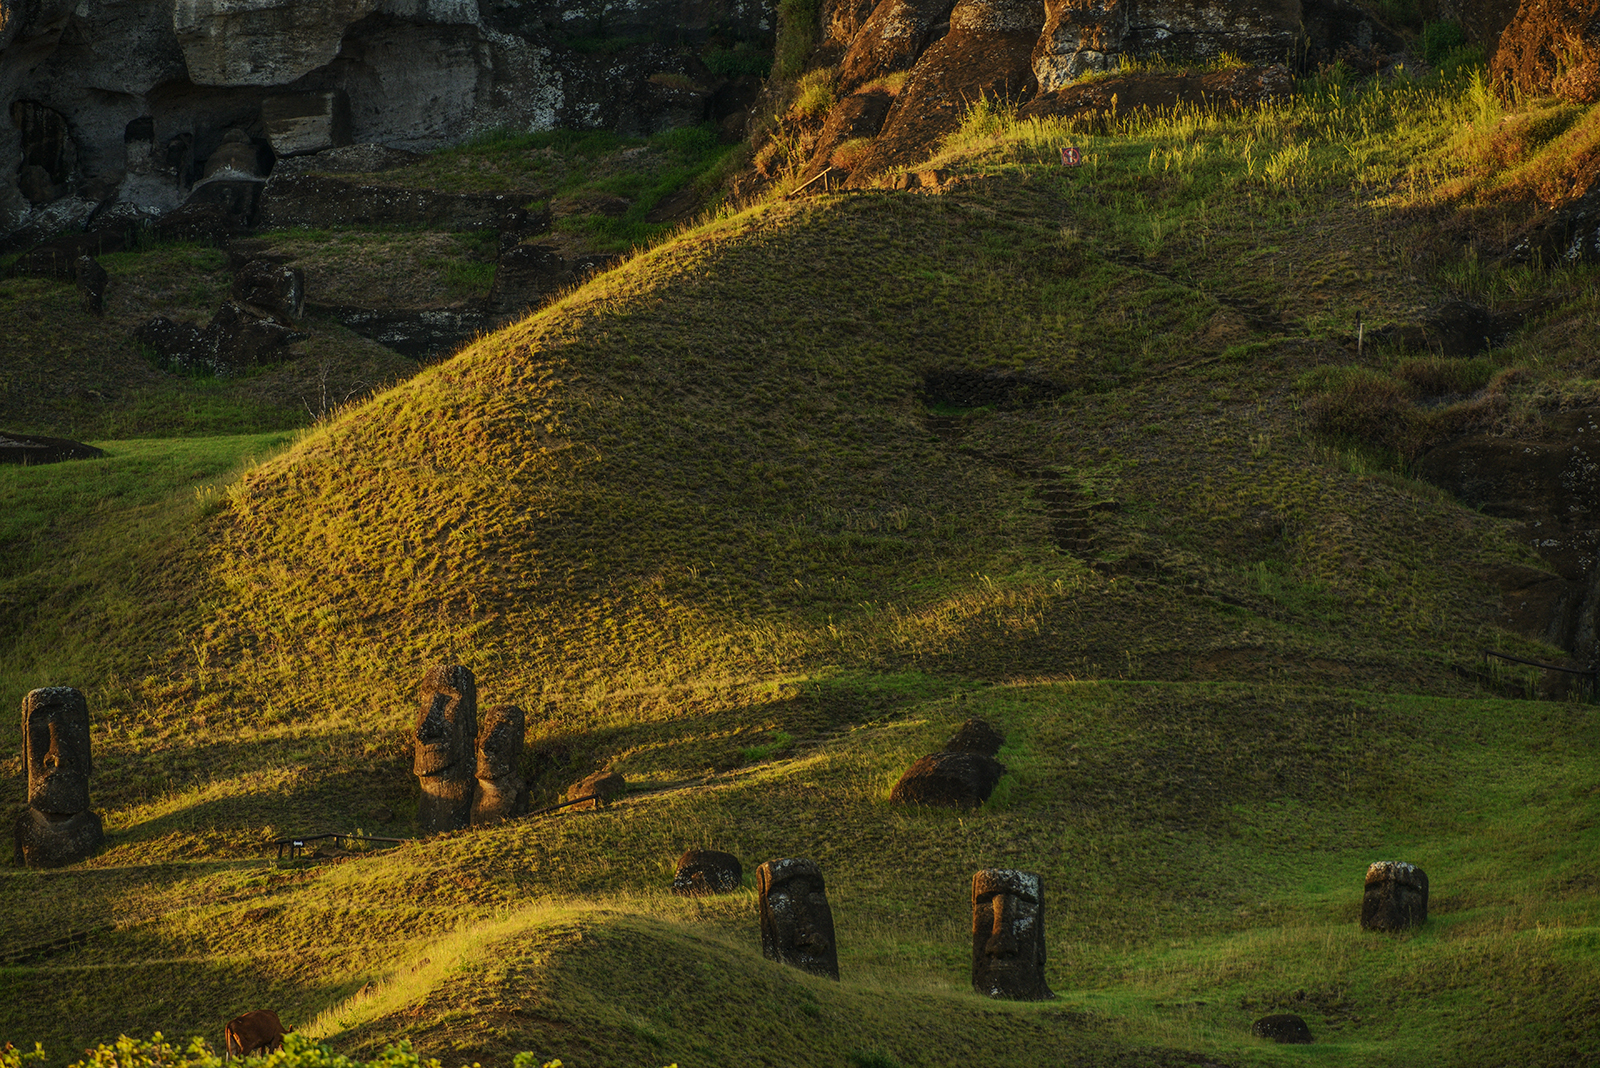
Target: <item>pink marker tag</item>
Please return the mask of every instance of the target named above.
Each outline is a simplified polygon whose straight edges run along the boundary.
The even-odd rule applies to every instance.
[[[1065,146],[1060,149],[1062,165],[1076,166],[1081,164],[1082,158],[1080,150],[1075,146]]]

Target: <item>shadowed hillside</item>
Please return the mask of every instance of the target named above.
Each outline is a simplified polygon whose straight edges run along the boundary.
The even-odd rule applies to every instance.
[[[1393,441],[1337,431],[1322,416],[1357,372],[1410,374],[1404,331],[1450,295],[1505,305],[1513,282],[1545,302],[1501,344],[1471,357],[1482,393],[1390,397],[1416,443],[1577,402],[1589,358],[1576,338],[1596,307],[1592,266],[1470,277],[1405,182],[1462,177],[1452,140],[1493,126],[1462,79],[1363,88],[1309,83],[1285,110],[1141,119],[1096,132],[979,110],[945,147],[927,193],[879,190],[760,204],[703,222],[390,389],[332,415],[230,481],[221,473],[252,450],[217,446],[196,479],[107,512],[136,531],[108,564],[70,555],[88,520],[8,554],[8,699],[73,669],[90,698],[105,852],[64,872],[13,871],[0,882],[0,912],[25,952],[0,969],[4,1033],[45,1041],[52,1057],[123,1032],[210,1033],[238,1011],[269,1003],[313,1037],[368,1056],[400,1037],[447,1062],[506,1063],[522,1049],[574,1064],[820,1064],[1088,1064],[1297,1064],[1303,1053],[1250,1035],[1269,1011],[1304,1015],[1327,1064],[1577,1064],[1593,1056],[1596,723],[1588,705],[1486,695],[1482,649],[1561,657],[1520,621],[1495,575],[1510,564],[1548,575],[1515,526],[1413,479]],[[482,703],[525,707],[534,805],[605,766],[633,785],[622,803],[310,862],[262,859],[273,837],[328,828],[409,837],[416,804],[410,745],[421,673],[438,661],[471,667]],[[762,961],[750,884],[726,898],[683,900],[667,894],[676,855],[695,844],[735,852],[749,871],[770,856],[808,856],[826,872],[839,938],[839,985]],[[991,865],[1039,872],[1047,894],[1049,1003],[1005,1005],[973,994],[968,976],[971,872]],[[987,806],[967,815],[887,804],[900,772],[974,715],[1001,729],[1006,772]],[[1414,861],[1434,880],[1429,924],[1397,938],[1358,930],[1362,872],[1380,858]],[[112,442],[100,469],[109,479],[140,452]]]

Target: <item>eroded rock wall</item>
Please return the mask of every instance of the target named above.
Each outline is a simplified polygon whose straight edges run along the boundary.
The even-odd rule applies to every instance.
[[[775,22],[773,0],[572,0],[539,4],[502,0],[81,0],[9,0],[0,27],[0,156],[17,164],[0,169],[0,231],[14,246],[64,227],[81,226],[116,204],[135,216],[168,211],[187,200],[226,138],[245,137],[263,174],[279,159],[357,142],[419,151],[451,144],[486,129],[610,128],[636,135],[712,119],[719,80],[696,58],[707,44],[770,43]]]

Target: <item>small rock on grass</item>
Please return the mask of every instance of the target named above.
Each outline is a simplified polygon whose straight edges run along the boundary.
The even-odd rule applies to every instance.
[[[1309,1044],[1314,1041],[1306,1023],[1303,1018],[1295,1014],[1272,1014],[1256,1021],[1252,1026],[1252,1033],[1259,1037],[1270,1039],[1281,1044]]]

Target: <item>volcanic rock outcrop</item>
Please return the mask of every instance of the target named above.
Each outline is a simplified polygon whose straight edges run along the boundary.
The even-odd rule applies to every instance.
[[[207,195],[237,203],[281,160],[361,142],[424,151],[491,129],[605,128],[633,136],[722,117],[739,102],[698,57],[708,44],[769,43],[775,23],[772,0],[630,0],[625,4],[575,4],[510,0],[336,0],[315,4],[273,0],[32,0],[7,7],[0,23],[0,153],[21,164],[0,174],[0,236],[26,228],[36,241],[62,228],[80,228],[115,204],[144,215],[175,209],[201,187],[216,185]],[[614,47],[594,49],[595,40],[615,42]]]
[[[1501,35],[1491,63],[1490,78],[1502,95],[1538,96],[1552,93],[1572,103],[1587,104],[1600,100],[1600,0],[1525,0],[1509,25]]]
[[[1404,42],[1350,0],[908,0],[881,0],[875,5],[838,0],[824,6],[822,61],[838,56],[837,90],[840,98],[805,170],[809,178],[835,164],[849,173],[848,185],[865,186],[884,170],[925,160],[943,136],[956,129],[969,107],[983,98],[1027,105],[1074,86],[1083,76],[1117,71],[1123,60],[1160,57],[1169,63],[1205,62],[1227,54],[1259,67],[1308,67],[1343,56],[1383,55],[1401,50]],[[1264,84],[1248,85],[1249,75],[1212,88],[1210,98],[1236,96],[1245,104],[1276,94],[1286,76],[1271,75]],[[873,138],[870,147],[846,163],[833,161],[840,144],[855,138]],[[1200,99],[1199,87],[1168,85],[1161,90],[1179,100]],[[1070,113],[1079,102],[1070,101],[1043,114]]]

